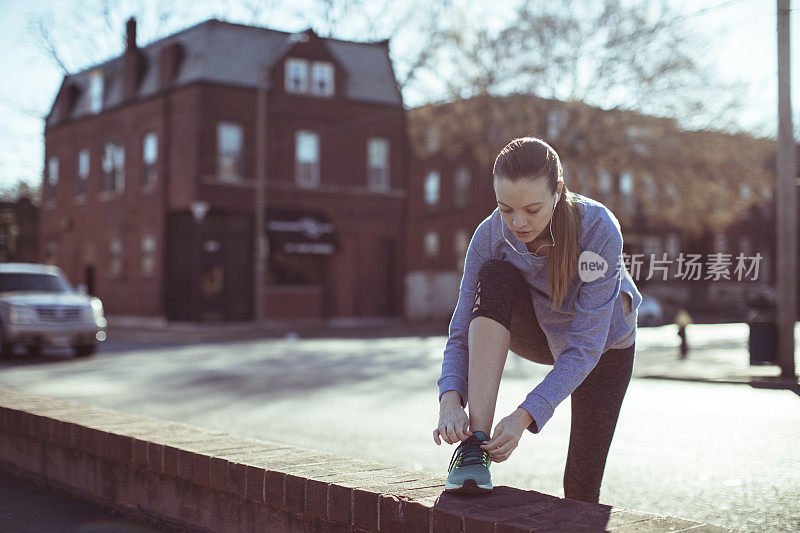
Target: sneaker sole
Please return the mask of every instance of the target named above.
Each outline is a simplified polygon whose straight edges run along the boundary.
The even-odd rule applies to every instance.
[[[445,492],[468,493],[484,493],[491,492],[493,488],[491,484],[478,485],[474,479],[466,479],[462,485],[458,485],[447,483],[445,485]]]

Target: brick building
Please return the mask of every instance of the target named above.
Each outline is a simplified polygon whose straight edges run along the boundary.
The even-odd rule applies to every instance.
[[[40,257],[61,267],[73,283],[86,283],[90,293],[102,297],[107,314],[187,320],[250,320],[253,316],[254,187],[256,166],[256,101],[260,67],[268,68],[266,217],[269,257],[263,294],[267,319],[393,316],[402,314],[402,284],[405,253],[406,138],[405,111],[389,57],[388,42],[360,43],[320,38],[311,30],[294,34],[211,19],[143,47],[136,45],[136,20],[128,20],[126,51],[119,57],[64,78],[45,125],[45,171],[40,222]]]
[[[663,302],[668,321],[679,306],[699,314],[727,313],[730,319],[745,319],[748,300],[771,290],[775,275],[774,198],[774,143],[767,140],[708,132],[683,132],[672,121],[628,112],[602,110],[574,102],[564,103],[521,94],[503,98],[479,97],[458,102],[425,106],[409,111],[409,133],[412,156],[409,166],[409,221],[405,303],[406,315],[449,322],[456,302],[468,244],[477,225],[497,207],[491,178],[495,156],[514,137],[529,135],[546,139],[561,156],[568,188],[606,204],[620,220],[624,238],[624,251],[642,265],[633,275],[639,289]],[[730,254],[732,262],[730,280],[706,281],[704,269],[700,280],[678,277],[677,259],[680,254],[700,254],[705,261],[714,253]],[[693,200],[686,183],[694,178],[703,182],[699,189],[716,198],[717,213],[698,211],[694,220],[702,225],[688,229],[680,214],[667,217],[679,203]],[[737,254],[762,255],[757,280],[737,281],[732,272]],[[696,144],[692,160],[682,161],[676,144]],[[650,258],[663,259],[665,253],[668,270],[650,272]],[[739,167],[728,160],[732,153],[748,159],[748,166]],[[709,221],[717,214],[716,226]]]

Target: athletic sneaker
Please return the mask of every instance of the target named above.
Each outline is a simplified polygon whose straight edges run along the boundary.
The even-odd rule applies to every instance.
[[[491,461],[489,453],[480,447],[483,441],[489,440],[483,431],[476,431],[465,440],[460,443],[453,454],[448,470],[449,474],[445,486],[445,492],[457,492],[478,493],[489,492],[493,489],[489,468]]]

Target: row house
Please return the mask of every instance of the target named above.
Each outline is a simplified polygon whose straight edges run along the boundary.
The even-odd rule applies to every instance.
[[[664,303],[668,317],[680,306],[698,313],[730,312],[733,319],[745,318],[748,302],[771,289],[774,273],[774,144],[766,140],[706,132],[683,132],[670,120],[519,95],[501,98],[485,97],[455,103],[426,106],[409,111],[409,128],[412,151],[409,174],[408,269],[406,273],[406,311],[409,317],[449,321],[457,298],[467,246],[477,225],[497,207],[491,178],[494,159],[505,144],[516,136],[535,136],[547,140],[561,156],[567,187],[606,204],[620,220],[631,273],[639,289]],[[700,212],[694,221],[684,220],[686,211],[677,210],[681,201],[691,205],[692,193],[706,189],[705,179],[715,187],[707,192],[715,197],[719,216],[716,225],[704,225],[711,216]],[[721,150],[749,150],[753,168],[761,169],[757,180],[747,168],[710,169],[707,175],[703,170],[728,156],[709,149],[711,142]],[[696,143],[697,160],[691,173],[673,160],[679,154],[674,143]],[[710,272],[708,263],[714,253],[731,262],[726,277]],[[752,259],[744,261],[751,273],[737,281],[736,259],[739,254]],[[679,268],[679,259],[693,256],[704,264],[700,269]],[[725,217],[737,202],[742,202],[738,215]],[[753,263],[758,262],[758,273],[753,272]]]
[[[260,72],[267,72],[265,230],[268,244],[265,285],[259,289],[268,319],[317,319],[401,315],[405,250],[406,126],[402,99],[389,57],[388,41],[362,43],[320,38],[311,30],[294,34],[211,19],[143,47],[136,45],[136,19],[127,21],[125,51],[121,56],[64,78],[46,122],[43,197],[40,215],[40,257],[61,267],[74,283],[85,283],[90,294],[101,296],[108,314],[172,320],[249,320],[253,318],[257,96]]]

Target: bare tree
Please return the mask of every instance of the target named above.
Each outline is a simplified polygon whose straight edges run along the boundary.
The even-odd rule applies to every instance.
[[[700,58],[709,45],[702,34],[693,32],[685,23],[685,15],[674,14],[666,1],[624,3],[619,0],[566,0],[562,2],[522,2],[508,24],[494,30],[471,14],[472,6],[455,8],[447,19],[450,24],[443,31],[444,41],[438,58],[428,64],[444,79],[446,100],[483,94],[500,95],[521,92],[562,101],[574,100],[608,109],[630,109],[658,116],[678,117],[683,125],[689,127],[713,126],[720,129],[734,127],[742,86],[723,82]]]
[[[321,36],[359,42],[389,40],[391,44],[390,52],[400,89],[414,83],[419,72],[437,70],[433,64],[437,51],[447,44],[441,29],[454,0],[396,2],[389,0],[308,0],[288,3],[277,0],[221,0],[201,10],[188,1],[160,2],[134,1],[133,6],[109,0],[76,0],[68,18],[55,20],[50,12],[43,12],[30,16],[27,26],[30,43],[65,76],[123,53],[125,44],[124,25],[127,18],[134,15],[139,22],[137,39],[141,42],[151,42],[186,27],[187,21],[198,21],[210,16],[233,22],[269,27],[275,19],[286,21],[298,30],[312,28]],[[37,114],[43,118],[48,110],[40,109]]]
[[[487,170],[499,150],[514,137],[532,134],[546,139],[557,148],[567,169],[567,183],[584,191],[597,192],[597,175],[608,171],[615,182],[622,172],[633,174],[635,200],[651,213],[649,218],[696,234],[706,229],[719,229],[740,217],[749,204],[763,199],[754,195],[748,200],[739,198],[739,186],[746,181],[753,192],[769,185],[767,163],[772,147],[747,135],[719,135],[707,130],[688,135],[690,129],[721,130],[741,134],[736,118],[744,92],[739,85],[723,83],[699,57],[708,48],[702,37],[685,25],[685,16],[673,13],[666,1],[633,3],[617,1],[567,0],[560,2],[522,2],[505,23],[498,26],[460,6],[454,9],[441,33],[444,44],[430,63],[442,87],[440,100],[413,110],[409,121],[412,143],[424,158],[430,128],[436,131],[446,154],[455,159],[467,149]],[[617,192],[599,194],[612,206],[618,201]],[[633,220],[622,209],[620,220]]]
[[[121,53],[124,49],[126,37],[124,33],[125,21],[131,16],[135,16],[140,23],[137,28],[138,40],[144,42],[156,40],[178,29],[188,17],[188,6],[186,2],[147,2],[143,0],[135,0],[133,6],[110,0],[79,1],[75,0],[68,19],[55,20],[51,12],[42,11],[29,17],[27,25],[30,42],[36,48],[64,74],[68,75],[88,66],[100,63]]]

